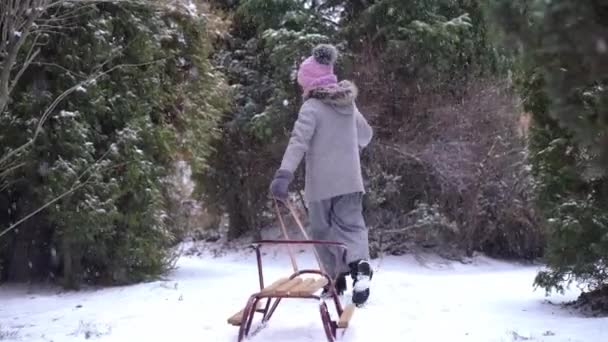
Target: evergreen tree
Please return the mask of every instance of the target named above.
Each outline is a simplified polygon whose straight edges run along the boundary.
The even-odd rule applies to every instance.
[[[294,70],[319,42],[328,42],[335,27],[325,21],[319,12],[309,6],[310,1],[286,0],[244,0],[233,9],[233,17],[231,32],[224,40],[215,57],[216,65],[223,71],[232,87],[233,106],[224,114],[222,134],[214,143],[215,152],[211,159],[212,166],[195,176],[204,190],[201,194],[208,206],[216,205],[227,212],[230,218],[230,238],[237,237],[247,232],[259,230],[265,222],[264,213],[268,203],[268,186],[282,154],[282,150],[299,109],[301,92],[294,78]]]
[[[550,2],[538,0],[502,1],[497,0],[492,2],[496,19],[508,34],[516,38],[521,47],[522,56],[528,65],[532,65],[543,80],[543,88],[549,98],[547,109],[549,115],[557,121],[561,127],[572,133],[578,144],[586,149],[590,161],[584,169],[592,177],[598,177],[605,174],[608,164],[608,65],[605,61],[608,54],[608,6],[605,2],[592,0],[580,1],[563,0]]]
[[[543,214],[549,237],[546,258],[549,269],[538,274],[536,284],[548,290],[563,290],[565,284],[575,281],[585,283],[591,291],[607,285],[605,260],[608,255],[608,216],[605,209],[608,202],[608,182],[606,175],[608,143],[608,65],[606,61],[607,49],[608,6],[597,1],[492,1],[493,15],[509,38],[513,37],[520,48],[520,65],[517,85],[524,99],[524,108],[534,115],[530,141],[531,160],[536,181],[537,202]]]
[[[498,57],[488,39],[485,20],[480,1],[454,1],[450,0],[414,1],[387,0],[369,1],[339,1],[329,1],[324,5],[342,9],[343,18],[341,34],[345,36],[352,49],[356,51],[368,43],[383,62],[383,72],[394,75],[401,82],[408,80],[416,82],[420,92],[449,90],[456,91],[463,88],[467,80],[481,75],[484,71],[493,70],[498,67]]]

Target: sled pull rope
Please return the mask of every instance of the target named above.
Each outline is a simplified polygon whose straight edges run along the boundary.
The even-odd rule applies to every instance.
[[[290,203],[287,203],[286,205],[297,224],[299,228],[306,240],[310,240],[310,239],[299,218],[296,211]],[[313,251],[315,255],[317,262],[321,271],[325,273],[324,269],[317,251],[316,248],[312,247]]]
[[[379,252],[380,256],[375,272],[378,273],[379,273],[383,263],[385,254],[383,249],[384,235],[385,234],[380,233],[379,244]]]
[[[282,216],[280,212],[280,209],[276,200],[276,198],[274,201],[277,214],[278,218],[279,218],[280,224],[285,240],[289,240],[289,237]],[[298,272],[298,269],[295,257],[292,249],[290,245],[287,245],[288,252],[290,256],[291,261],[294,272]]]

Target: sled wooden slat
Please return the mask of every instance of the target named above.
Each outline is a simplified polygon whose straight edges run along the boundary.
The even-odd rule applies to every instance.
[[[242,322],[243,314],[244,309],[241,309],[240,311],[236,313],[228,319],[228,323],[231,325],[235,326],[239,326],[241,323]]]
[[[356,308],[354,304],[350,304],[345,307],[339,320],[337,323],[337,327],[340,328],[347,328]]]
[[[278,295],[287,295],[290,291],[292,289],[303,282],[303,278],[296,277],[282,284],[278,287],[277,286],[276,290],[273,292]]]
[[[228,319],[228,323],[231,325],[236,326],[240,326],[241,322],[242,322],[243,316],[244,308],[238,312],[233,315]],[[260,309],[262,305],[260,300],[257,304],[257,305],[256,309]]]
[[[301,283],[290,289],[288,294],[291,295],[295,295],[295,296],[299,295],[313,283],[314,283],[315,279],[311,278],[304,279]]]
[[[328,281],[326,278],[321,278],[316,280],[305,288],[303,288],[295,294],[298,295],[303,296],[310,295],[314,293],[326,285],[327,285]]]
[[[280,278],[268,286],[264,287],[261,293],[266,294],[271,293],[278,287],[286,283],[290,279],[288,277]],[[228,318],[228,323],[235,326],[239,326],[241,324],[243,317],[244,308],[238,312]],[[261,309],[261,300],[258,304],[256,309]]]
[[[285,278],[281,278],[274,282],[270,285],[265,287],[264,288],[261,292],[263,294],[267,294],[272,292],[280,286],[287,282],[290,279],[286,277]]]

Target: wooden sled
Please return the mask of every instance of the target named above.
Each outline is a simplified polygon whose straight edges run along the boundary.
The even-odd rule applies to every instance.
[[[351,304],[343,308],[335,288],[335,280],[331,278],[321,270],[308,269],[304,270],[297,270],[288,277],[279,279],[265,287],[260,248],[265,245],[293,244],[308,245],[316,245],[320,244],[333,245],[346,251],[346,247],[338,242],[306,240],[262,240],[251,244],[256,253],[260,290],[250,296],[244,308],[227,319],[227,323],[239,327],[238,342],[242,341],[248,336],[256,313],[261,314],[261,323],[264,324],[270,320],[281,301],[288,298],[297,299],[311,299],[319,302],[319,311],[321,320],[328,342],[336,341],[338,329],[348,329],[349,322],[353,315],[356,306]],[[332,318],[326,303],[327,298],[334,303],[337,320]],[[322,298],[320,292],[328,284],[329,294]],[[264,304],[262,299],[266,299]]]

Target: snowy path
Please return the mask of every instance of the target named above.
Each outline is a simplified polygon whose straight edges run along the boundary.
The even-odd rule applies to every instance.
[[[545,298],[542,290],[534,291],[531,285],[537,269],[479,258],[472,265],[432,262],[422,265],[409,257],[386,257],[374,278],[371,301],[366,308],[357,311],[342,341],[485,341],[608,341],[608,318],[584,318],[547,302],[558,303],[576,298],[578,292],[573,290],[566,295]],[[13,286],[0,287],[0,341],[43,341],[66,342],[91,340],[124,342],[145,341],[213,342],[235,341],[237,329],[227,324],[226,319],[243,305],[249,293],[256,290],[257,276],[253,255],[232,254],[216,259],[209,257],[184,257],[168,280],[126,287],[65,293],[55,290],[28,290]],[[325,341],[316,304],[312,302],[287,300],[280,305],[269,326],[254,337],[251,341],[291,341],[296,342]],[[289,259],[283,255],[275,258],[271,255],[268,259],[267,280],[283,276],[290,271]],[[311,260],[308,254],[298,259],[302,266],[308,265]]]

